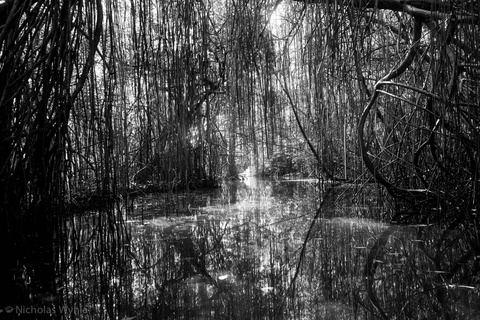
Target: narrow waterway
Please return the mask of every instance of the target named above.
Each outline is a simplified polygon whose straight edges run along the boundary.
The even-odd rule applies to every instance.
[[[134,210],[127,215],[120,209],[118,219],[107,219],[99,214],[80,216],[70,227],[74,254],[65,279],[66,304],[86,319],[321,319],[428,318],[435,314],[450,314],[474,319],[478,311],[478,290],[448,278],[441,266],[463,253],[461,246],[452,246],[444,253],[451,256],[435,262],[435,237],[456,237],[453,230],[447,235],[428,226],[396,226],[381,222],[387,206],[380,188],[376,184],[356,185],[323,185],[314,180],[267,180],[250,177],[244,181],[226,182],[218,189],[172,194],[151,194],[136,200]]]

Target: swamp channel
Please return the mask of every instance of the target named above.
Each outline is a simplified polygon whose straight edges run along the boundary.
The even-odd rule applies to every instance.
[[[0,319],[110,320],[393,319],[480,319],[480,0],[358,0],[354,1],[300,0],[74,1],[0,0]],[[292,179],[292,175],[320,180]]]
[[[132,209],[118,204],[111,213],[94,211],[76,215],[65,223],[64,248],[58,266],[62,286],[57,297],[42,297],[43,304],[71,319],[378,319],[478,319],[480,312],[479,289],[470,285],[478,260],[465,240],[466,226],[438,223],[407,226],[383,222],[388,199],[377,184],[332,184],[314,180],[279,180],[248,177],[241,181],[224,181],[220,188],[177,193],[147,194],[136,199]]]

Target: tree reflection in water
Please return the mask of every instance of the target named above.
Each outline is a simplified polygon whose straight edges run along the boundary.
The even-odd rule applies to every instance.
[[[342,319],[407,318],[424,319],[440,317],[452,319],[474,319],[480,311],[478,283],[478,247],[472,247],[470,229],[456,223],[428,225],[404,226],[382,223],[380,219],[386,210],[382,194],[375,185],[353,185],[331,186],[320,186],[314,181],[276,181],[252,179],[245,182],[225,183],[221,190],[175,195],[166,200],[166,195],[151,195],[138,202],[134,216],[125,221],[119,211],[104,219],[99,213],[77,217],[66,228],[70,245],[63,267],[67,270],[63,296],[65,304],[83,312],[75,316],[84,319],[128,319],[132,317],[136,319]],[[322,207],[318,201],[319,195],[324,197]],[[304,240],[310,229],[310,238]],[[67,317],[74,318],[74,312]]]

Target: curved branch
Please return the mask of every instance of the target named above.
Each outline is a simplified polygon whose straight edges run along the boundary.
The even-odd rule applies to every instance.
[[[319,155],[317,151],[306,134],[306,133],[302,125],[297,112],[295,104],[288,91],[285,84],[282,88],[288,99],[295,117],[297,124],[298,125],[304,139],[307,143],[311,151],[315,157],[318,163],[321,164],[323,172],[325,173],[327,179],[329,179],[333,181],[344,181],[344,179],[340,179],[335,177],[326,167],[324,163],[321,160]]]
[[[98,46],[103,28],[102,26],[103,18],[103,13],[102,0],[96,0],[97,13],[95,29],[94,30],[94,36],[90,44],[90,51],[85,64],[83,68],[82,73],[74,91],[73,92],[70,98],[73,102],[82,89],[90,71],[93,66],[95,53]]]
[[[382,308],[375,294],[373,286],[375,281],[374,278],[376,270],[381,260],[379,259],[381,256],[390,236],[397,228],[392,226],[383,232],[370,250],[365,263],[364,276],[365,277],[367,294],[370,301],[380,315],[381,319],[389,319],[385,312]]]
[[[414,24],[412,34],[413,36],[412,45],[407,55],[400,65],[395,69],[391,70],[391,72],[379,81],[389,81],[401,75],[411,64],[417,52],[417,48],[421,37],[422,25],[422,19],[415,17],[414,20]]]
[[[416,192],[419,190],[407,190],[396,187],[380,174],[376,167],[370,158],[368,154],[364,136],[364,129],[367,118],[375,103],[379,95],[380,86],[401,75],[412,63],[417,51],[416,48],[417,47],[421,36],[422,21],[419,17],[414,19],[413,39],[413,43],[407,55],[397,68],[392,70],[378,82],[375,86],[373,95],[372,95],[368,104],[361,115],[358,126],[358,137],[360,152],[364,163],[367,168],[373,175],[376,180],[385,187],[389,193],[395,196],[399,196],[402,194]]]
[[[358,137],[360,152],[363,161],[366,167],[372,174],[376,181],[383,185],[387,190],[390,194],[394,191],[395,187],[389,182],[376,170],[375,166],[372,161],[371,161],[367,152],[367,147],[365,142],[364,133],[364,127],[369,113],[378,98],[379,92],[375,90],[367,106],[363,112],[359,121],[358,128]]]

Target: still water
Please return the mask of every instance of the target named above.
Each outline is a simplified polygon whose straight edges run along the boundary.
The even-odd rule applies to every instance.
[[[388,205],[380,188],[374,184],[360,185],[325,185],[313,180],[265,180],[249,177],[246,181],[224,183],[220,189],[174,194],[150,194],[136,201],[134,211],[127,214],[122,208],[109,215],[97,213],[77,217],[68,224],[69,249],[65,256],[62,303],[77,311],[66,318],[95,319],[381,319],[424,319],[442,317],[446,319],[478,319],[480,301],[478,288],[465,281],[477,260],[468,258],[460,260],[466,250],[461,243],[442,249],[441,244],[447,240],[451,243],[457,236],[454,230],[444,233],[432,226],[400,226],[383,223]],[[467,265],[460,265],[452,276],[452,262],[461,260]],[[435,250],[444,250],[440,257]]]

